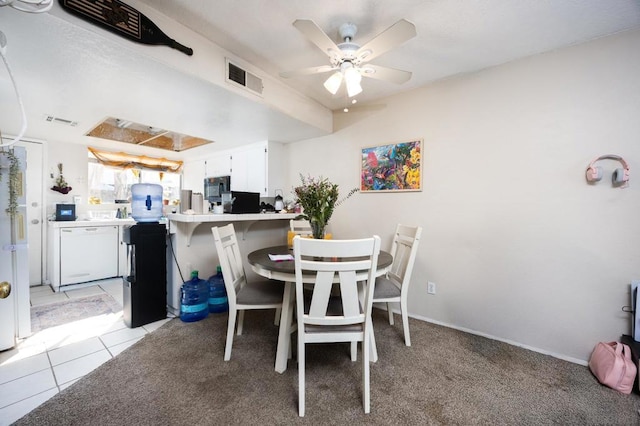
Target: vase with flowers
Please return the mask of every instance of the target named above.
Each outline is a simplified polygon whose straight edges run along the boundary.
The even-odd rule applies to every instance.
[[[313,238],[318,239],[323,239],[325,234],[325,229],[332,215],[335,208],[358,191],[358,188],[354,188],[341,200],[338,199],[339,195],[338,185],[330,182],[328,179],[321,176],[319,178],[305,177],[301,174],[301,185],[294,188],[294,192],[297,198],[297,202],[302,208],[302,214],[295,218],[308,220],[312,229]]]

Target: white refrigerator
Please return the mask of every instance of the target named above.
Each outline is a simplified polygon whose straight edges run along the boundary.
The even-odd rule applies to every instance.
[[[29,282],[28,248],[26,214],[26,148],[13,146],[13,154],[17,162],[14,169],[15,184],[10,192],[10,176],[12,164],[11,156],[7,154],[8,148],[0,148],[0,303],[0,350],[5,350],[15,346],[18,338],[25,338],[31,334]],[[10,200],[14,201],[16,207],[14,215],[9,214]]]

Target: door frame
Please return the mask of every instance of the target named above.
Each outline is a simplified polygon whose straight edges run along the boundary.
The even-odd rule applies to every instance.
[[[40,254],[41,282],[32,286],[43,285],[48,283],[47,270],[47,258],[46,254],[47,240],[47,221],[46,190],[46,182],[47,178],[45,165],[48,164],[47,157],[48,153],[47,144],[45,140],[30,138],[23,138],[15,145],[27,148],[26,144],[36,145],[40,146],[42,163],[38,165],[42,171],[40,185],[40,194],[37,198],[41,208],[41,214],[39,220],[40,232],[41,236],[40,241]],[[31,218],[27,217],[27,226],[29,226]],[[11,139],[11,136],[3,136],[3,139]],[[27,153],[27,163],[30,161]],[[27,173],[30,170],[27,164]],[[29,186],[27,186],[27,192],[29,192]]]

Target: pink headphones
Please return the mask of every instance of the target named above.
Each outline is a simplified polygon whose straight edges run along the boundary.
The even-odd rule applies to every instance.
[[[623,168],[619,168],[615,169],[612,175],[612,182],[614,186],[621,186],[623,187],[628,185],[630,170],[628,163],[621,157],[616,155],[604,155],[594,159],[589,165],[586,171],[586,178],[589,183],[594,183],[600,181],[603,176],[603,171],[601,167],[593,165],[596,162],[603,159],[610,159],[618,161],[622,164]]]

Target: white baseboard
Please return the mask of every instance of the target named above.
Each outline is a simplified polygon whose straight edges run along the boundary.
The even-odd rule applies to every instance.
[[[506,343],[514,346],[519,347],[546,355],[547,355],[573,363],[585,366],[588,366],[588,360],[584,360],[563,355],[527,345],[507,339],[500,338],[489,334],[466,328],[421,316],[409,314],[408,316],[415,319],[434,324],[457,330],[467,333]],[[393,309],[394,314],[400,315],[400,310]],[[380,306],[381,309],[386,310],[386,307]]]

